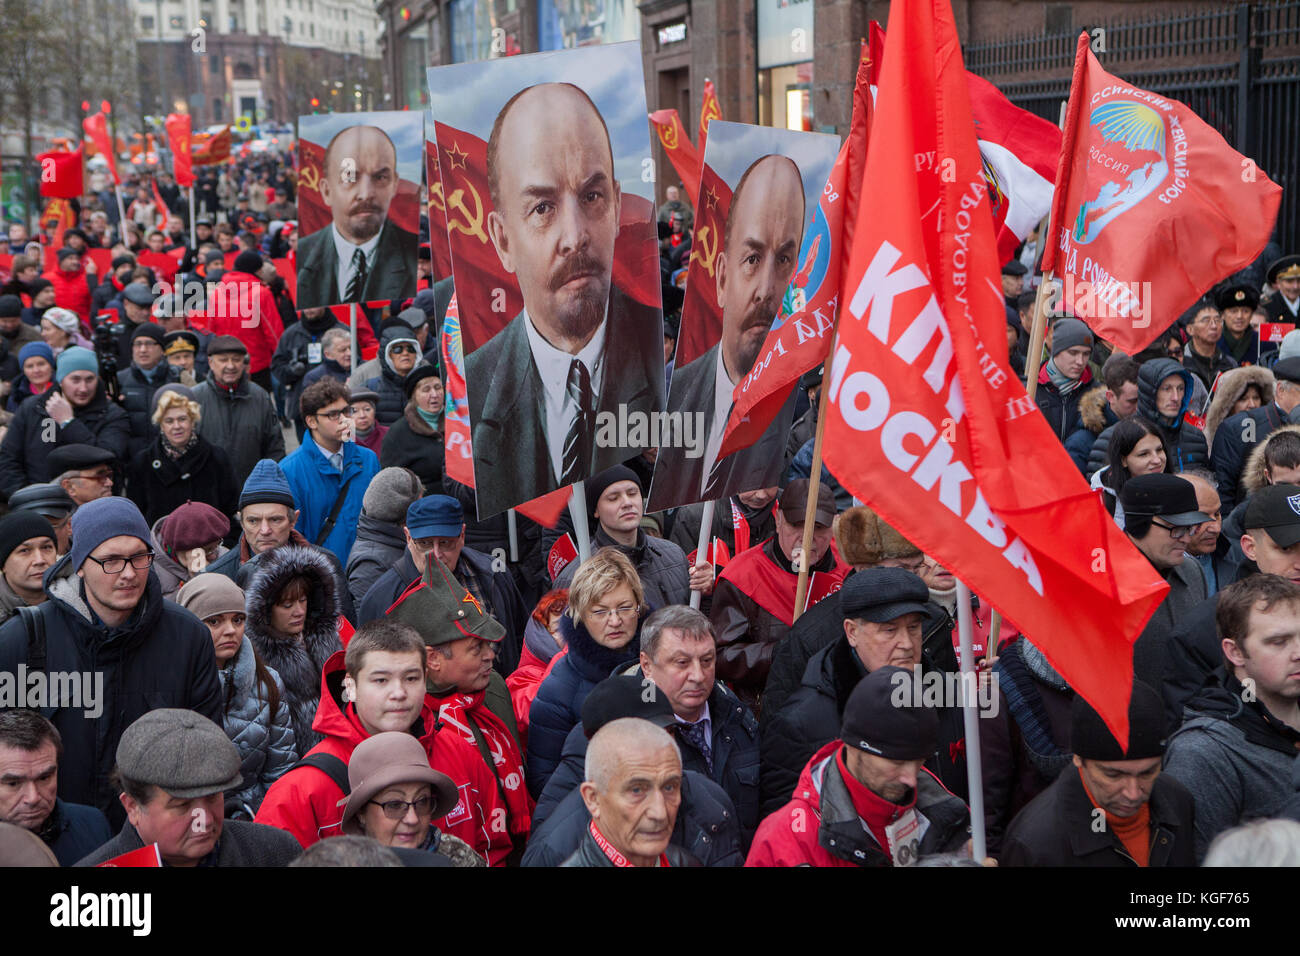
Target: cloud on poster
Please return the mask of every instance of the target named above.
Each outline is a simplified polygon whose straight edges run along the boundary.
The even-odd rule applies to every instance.
[[[705,162],[734,190],[745,170],[761,155],[778,154],[791,158],[800,169],[806,199],[806,217],[809,221],[814,214],[820,194],[832,167],[839,144],[839,138],[828,134],[817,134],[715,120],[710,123]]]

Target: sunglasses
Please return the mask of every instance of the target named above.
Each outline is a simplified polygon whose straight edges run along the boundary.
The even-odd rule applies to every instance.
[[[392,346],[390,350],[391,354],[417,354],[417,349],[414,345],[401,344]]]

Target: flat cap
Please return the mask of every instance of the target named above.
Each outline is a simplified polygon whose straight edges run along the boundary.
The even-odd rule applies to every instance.
[[[235,789],[242,783],[241,760],[238,750],[221,727],[202,715],[187,709],[163,708],[148,712],[131,724],[122,735],[115,755],[119,773],[132,781],[157,786],[173,797],[191,799]]]

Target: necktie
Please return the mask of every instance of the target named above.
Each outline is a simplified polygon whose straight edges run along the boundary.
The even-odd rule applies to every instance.
[[[719,499],[729,470],[723,463],[727,460],[720,456],[714,463],[710,471],[709,477],[704,490],[702,500],[711,501]],[[731,412],[730,407],[726,420],[729,421]]]
[[[340,472],[343,470],[343,456],[341,452],[337,452],[329,455],[329,459],[332,465]]]
[[[570,485],[585,477],[589,467],[591,457],[590,440],[592,409],[594,402],[588,370],[581,361],[574,359],[571,364],[566,384],[566,395],[576,408],[563,448],[561,485]]]
[[[358,247],[354,252],[352,260],[353,275],[347,288],[346,301],[351,302],[362,302],[361,298],[368,277],[365,253]]]
[[[705,732],[703,720],[693,724],[679,721],[679,730],[685,737],[702,755],[711,775],[713,766],[711,742]]]

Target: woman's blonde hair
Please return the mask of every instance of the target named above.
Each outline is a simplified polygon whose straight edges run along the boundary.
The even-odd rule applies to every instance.
[[[196,426],[201,418],[201,409],[198,403],[175,391],[167,391],[158,396],[155,402],[155,409],[150,420],[156,425],[160,425],[161,421],[169,411],[175,408],[184,408]]]
[[[637,572],[629,559],[618,548],[606,547],[599,550],[580,566],[573,579],[569,589],[569,608],[571,617],[579,619],[603,596],[621,584],[625,584],[631,589],[638,607],[644,606],[644,591]]]

